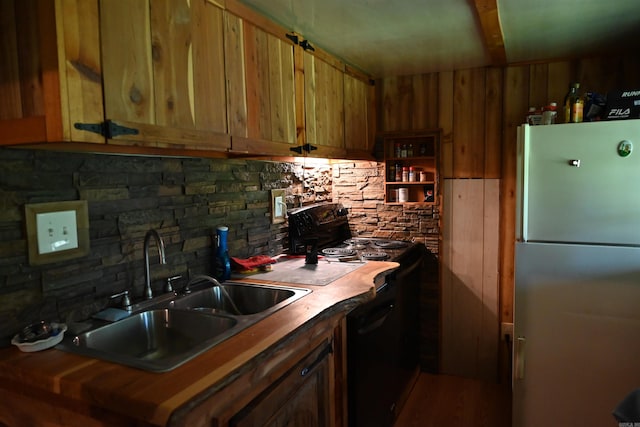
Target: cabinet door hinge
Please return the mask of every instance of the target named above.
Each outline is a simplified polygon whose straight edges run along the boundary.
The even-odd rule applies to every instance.
[[[309,153],[314,150],[316,150],[319,148],[316,146],[314,146],[308,143],[304,145],[303,144],[303,149]]]
[[[301,146],[291,147],[290,146],[290,150],[299,154],[302,154],[303,150],[309,153],[314,150],[316,150],[319,148],[316,146],[314,146],[308,143],[305,144]]]
[[[100,123],[75,123],[74,126],[76,129],[83,130],[99,134],[109,139],[119,136],[124,135],[135,135],[139,134],[138,129],[132,128],[127,127],[119,125],[110,120]]]
[[[303,150],[302,146],[297,146],[295,147],[290,147],[290,151],[295,152],[301,155]]]
[[[285,36],[289,39],[296,45],[300,44],[299,43],[299,37],[294,33],[289,33],[285,35]]]
[[[75,122],[74,127],[79,130],[83,130],[99,134],[100,135],[105,136],[104,123],[105,122],[101,123],[76,123]]]

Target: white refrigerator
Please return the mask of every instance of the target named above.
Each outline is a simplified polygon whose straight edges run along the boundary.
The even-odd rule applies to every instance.
[[[518,130],[518,163],[517,226],[514,316],[513,387],[513,427],[581,426],[615,427],[619,425],[612,413],[620,401],[640,386],[640,120],[535,126],[523,125]]]

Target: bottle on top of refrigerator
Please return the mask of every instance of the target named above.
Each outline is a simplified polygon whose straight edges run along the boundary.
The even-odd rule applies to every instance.
[[[557,115],[557,102],[551,102],[543,108],[542,117],[542,125],[548,125],[555,124]]]
[[[569,91],[565,97],[564,104],[564,115],[565,123],[578,123],[583,121],[584,100],[578,91],[580,87],[580,83],[572,83],[569,87]]]
[[[540,125],[541,123],[542,117],[542,113],[538,108],[534,107],[529,107],[529,110],[526,117],[526,122],[530,125]]]

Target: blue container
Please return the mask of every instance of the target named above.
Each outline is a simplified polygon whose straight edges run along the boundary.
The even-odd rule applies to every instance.
[[[214,277],[221,282],[230,278],[231,272],[230,258],[228,252],[227,240],[229,228],[225,226],[217,226],[215,242],[216,244],[214,258]]]

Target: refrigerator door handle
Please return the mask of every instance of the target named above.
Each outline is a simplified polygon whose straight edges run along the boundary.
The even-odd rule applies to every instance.
[[[514,367],[515,380],[524,380],[525,357],[526,337],[518,337],[515,342],[515,349],[514,356],[515,354]]]

